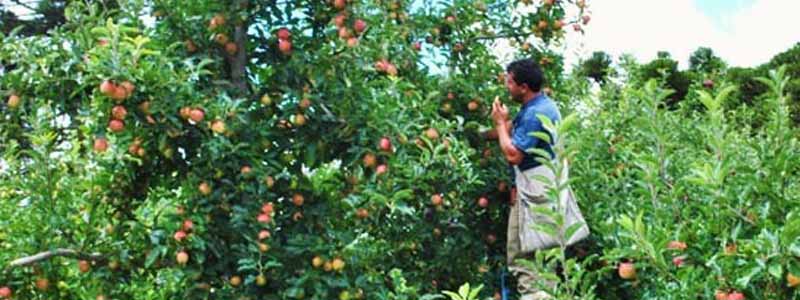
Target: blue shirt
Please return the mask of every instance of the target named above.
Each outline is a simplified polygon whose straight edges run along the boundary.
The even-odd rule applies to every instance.
[[[543,115],[555,123],[560,121],[561,117],[555,102],[543,93],[541,93],[532,100],[523,105],[519,112],[515,117],[512,123],[513,129],[511,138],[511,142],[517,149],[523,153],[523,158],[521,162],[518,166],[521,172],[541,165],[536,159],[539,155],[527,151],[534,148],[543,149],[550,153],[550,159],[556,158],[552,149],[551,144],[530,134],[539,131],[545,132],[546,131],[537,115]],[[553,133],[549,133],[552,143],[554,139]],[[513,167],[511,167],[512,178],[513,180]]]

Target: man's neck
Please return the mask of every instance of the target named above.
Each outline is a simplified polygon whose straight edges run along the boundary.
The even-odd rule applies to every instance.
[[[522,105],[524,105],[531,101],[532,101],[542,93],[540,92],[529,92],[525,94],[523,99]]]

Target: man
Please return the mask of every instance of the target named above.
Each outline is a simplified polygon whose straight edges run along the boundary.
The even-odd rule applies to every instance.
[[[542,149],[551,155],[548,159],[555,159],[551,144],[530,134],[541,131],[546,132],[538,116],[543,116],[555,123],[562,120],[556,104],[542,90],[544,78],[541,68],[532,59],[524,59],[513,62],[506,67],[506,85],[512,99],[523,106],[512,122],[509,122],[508,109],[496,98],[493,104],[491,116],[495,124],[495,132],[488,132],[488,138],[498,140],[502,153],[513,169],[515,186],[512,190],[511,195],[507,242],[507,257],[509,269],[517,279],[517,287],[523,300],[551,299],[550,295],[540,289],[537,280],[541,280],[536,271],[524,267],[515,260],[523,258],[530,258],[532,253],[531,248],[542,248],[538,246],[530,246],[532,239],[521,240],[530,236],[532,225],[523,208],[530,210],[526,201],[531,198],[544,199],[543,185],[527,178],[533,173],[525,172],[530,170],[540,174],[553,174],[537,160],[537,155],[529,150],[536,148]],[[543,282],[552,287],[553,282]],[[520,189],[529,192],[520,194]],[[550,132],[551,141],[555,136]],[[585,234],[589,234],[587,228]],[[533,190],[538,192],[529,193]]]

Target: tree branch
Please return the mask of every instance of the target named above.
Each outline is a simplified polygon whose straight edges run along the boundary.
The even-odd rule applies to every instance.
[[[234,43],[236,44],[238,51],[234,54],[229,56],[229,62],[231,69],[231,78],[234,85],[242,95],[248,95],[249,93],[247,78],[247,57],[246,48],[248,36],[247,33],[248,24],[239,24],[234,27]]]
[[[54,250],[42,252],[34,255],[17,259],[11,262],[8,267],[11,268],[25,266],[37,263],[44,260],[57,256],[73,258],[83,260],[88,260],[103,263],[107,260],[101,253],[85,253],[70,249],[59,248]]]

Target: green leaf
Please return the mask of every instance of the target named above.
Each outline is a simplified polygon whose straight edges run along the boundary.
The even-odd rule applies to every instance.
[[[155,261],[159,258],[166,249],[166,248],[162,246],[158,246],[154,249],[153,249],[149,252],[147,258],[146,256],[145,267],[147,268],[151,267]]]
[[[552,224],[542,224],[536,223],[538,224],[532,224],[531,226],[534,230],[538,232],[543,233],[552,238],[557,238],[558,234],[554,225]]]
[[[463,300],[459,295],[450,291],[443,291],[442,293],[450,297],[451,300]]]
[[[583,222],[576,222],[576,223],[569,226],[565,231],[565,232],[564,236],[565,240],[569,241],[575,233],[585,225],[585,223]]]
[[[774,263],[769,266],[768,271],[774,278],[779,280],[781,279],[783,274],[783,270],[782,265],[781,265],[777,263]]]
[[[754,276],[755,276],[763,270],[760,266],[755,266],[750,269],[750,272],[736,280],[737,285],[740,287],[747,287]]]
[[[532,132],[528,134],[532,136],[533,136],[549,144],[552,144],[551,139],[549,134],[541,131],[537,131],[539,132]]]
[[[551,218],[558,214],[556,210],[555,204],[549,201],[546,202],[533,204],[529,207],[530,211],[536,214],[543,215]],[[539,199],[545,200],[544,199],[540,197]]]
[[[468,299],[471,300],[477,299],[479,293],[483,288],[483,284],[481,284],[473,289],[469,295]]]
[[[392,202],[401,201],[412,199],[413,199],[414,195],[414,191],[411,189],[401,189],[403,190],[396,191],[391,198]]]
[[[786,245],[788,245],[797,240],[800,235],[800,218],[791,218],[791,220],[787,220],[787,222],[784,226],[783,231],[781,235],[781,242]]]
[[[465,283],[460,287],[458,292],[462,299],[468,300],[468,296],[470,287],[469,288],[469,283]]]

